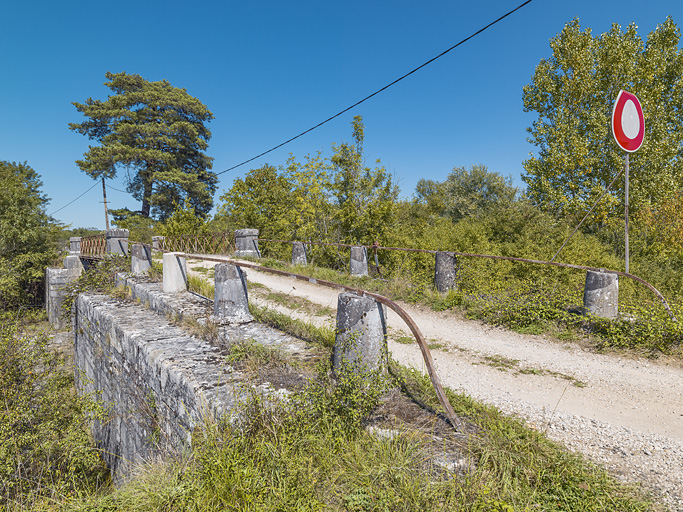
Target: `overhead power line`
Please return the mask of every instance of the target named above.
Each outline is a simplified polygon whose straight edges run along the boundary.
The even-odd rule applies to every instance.
[[[107,187],[116,191],[124,193],[129,193],[123,190],[121,190],[110,185],[107,185]]]
[[[84,192],[68,203],[62,207],[56,210],[49,214],[51,216],[69,206],[76,201],[86,194],[96,186],[100,183],[96,181],[96,183]]]
[[[339,112],[310,128],[287,140],[255,156],[216,174],[220,175],[235,169],[243,165],[259,158],[289,143],[314,130],[345,113],[371,98],[375,96],[421,69],[483,32],[504,19],[531,2],[533,0],[526,0],[525,2],[468,36],[446,50],[390,83]]]

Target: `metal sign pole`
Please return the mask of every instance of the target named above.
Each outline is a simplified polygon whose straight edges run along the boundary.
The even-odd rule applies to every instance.
[[[629,274],[629,154],[630,153],[626,152],[625,161],[625,272]]]

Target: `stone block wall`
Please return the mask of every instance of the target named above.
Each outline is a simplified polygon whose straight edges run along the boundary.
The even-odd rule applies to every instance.
[[[79,295],[74,308],[74,348],[77,385],[81,393],[90,393],[101,400],[108,412],[106,421],[95,421],[92,431],[116,482],[123,481],[132,466],[153,454],[181,450],[190,443],[193,430],[208,418],[234,410],[238,402],[245,394],[241,375],[226,364],[217,347],[189,335],[162,317],[136,303],[120,301],[106,295]]]

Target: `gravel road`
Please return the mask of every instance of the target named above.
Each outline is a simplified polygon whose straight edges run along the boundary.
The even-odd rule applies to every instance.
[[[630,483],[639,483],[656,494],[673,510],[683,511],[683,364],[592,353],[573,343],[564,343],[541,336],[523,335],[465,319],[453,312],[436,312],[424,307],[401,304],[418,325],[430,344],[438,373],[444,385],[495,406],[505,412],[525,418],[530,426],[546,432],[548,436],[609,469],[617,477]],[[292,279],[249,270],[246,280],[264,286],[251,290],[250,300],[302,319],[320,324],[334,322],[338,291]],[[417,344],[409,342],[408,328],[396,314],[388,311],[389,353],[400,363],[426,371]],[[328,308],[332,313],[313,316],[303,308],[297,308],[267,299],[267,290],[297,297]]]

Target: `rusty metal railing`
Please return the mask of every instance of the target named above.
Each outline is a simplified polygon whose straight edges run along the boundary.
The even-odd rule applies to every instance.
[[[191,252],[207,254],[229,254],[235,251],[234,232],[217,232],[215,233],[199,234],[177,235],[167,236],[159,241],[160,249],[166,252]]]
[[[678,321],[673,313],[667,300],[652,284],[641,278],[629,273],[608,269],[588,266],[524,258],[492,255],[486,255],[453,251],[444,251],[452,254],[456,256],[500,260],[522,263],[553,266],[572,269],[606,273],[619,275],[633,280],[647,287],[658,299],[662,304],[670,318],[674,321]],[[388,247],[380,246],[379,242],[375,242],[371,245],[356,245],[374,250],[375,260],[379,272],[379,265],[377,261],[377,250],[384,250],[435,254],[441,251],[423,249]],[[308,245],[314,245],[344,247],[349,248],[354,246],[352,244],[303,241],[301,243]],[[293,243],[293,241],[270,239],[263,239],[259,238],[258,242]]]
[[[405,310],[395,302],[386,297],[366,290],[355,288],[325,280],[317,279],[307,276],[271,268],[243,261],[238,261],[225,257],[208,256],[204,254],[183,253],[178,255],[188,258],[219,263],[226,263],[259,271],[292,278],[335,289],[354,293],[360,296],[370,297],[393,310],[409,327],[419,346],[431,381],[439,401],[444,410],[446,416],[454,428],[462,430],[462,423],[455,413],[446,395],[436,370],[426,339],[415,322]],[[159,252],[167,252],[163,250],[152,249]]]
[[[106,242],[106,234],[102,233],[102,234],[82,237],[80,243],[80,249],[81,255],[99,258],[104,257],[107,251]]]

